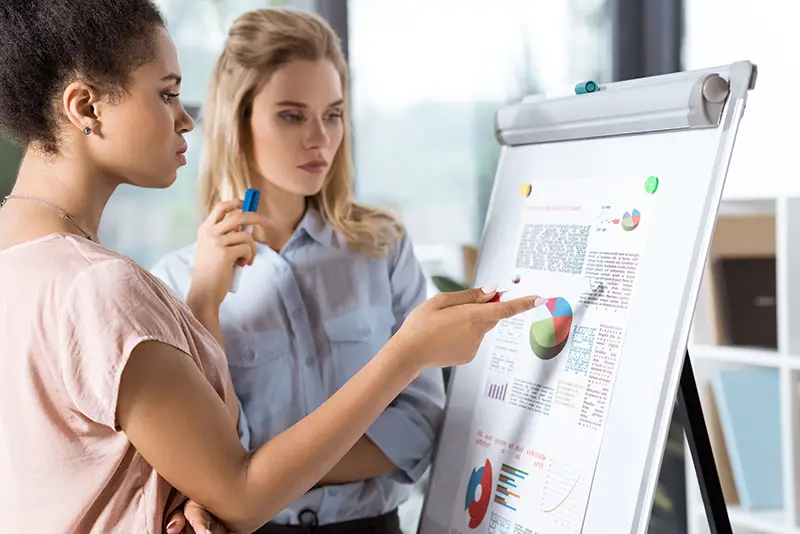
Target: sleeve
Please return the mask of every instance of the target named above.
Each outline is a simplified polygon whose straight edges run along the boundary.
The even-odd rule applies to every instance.
[[[191,267],[182,262],[180,256],[181,251],[177,251],[169,254],[156,262],[150,270],[151,274],[163,282],[169,289],[173,291],[178,298],[185,301],[191,281]]]
[[[116,258],[95,263],[80,272],[71,283],[60,306],[59,319],[59,368],[65,388],[77,409],[89,419],[117,430],[116,411],[120,378],[132,351],[140,343],[147,340],[156,340],[173,346],[189,355],[190,351],[176,305],[150,275],[132,262]]]
[[[412,483],[420,479],[430,464],[434,446],[445,403],[444,379],[440,368],[425,368],[414,381],[405,388],[378,418],[368,430],[367,435],[399,469],[399,476],[402,481]],[[421,267],[414,254],[410,240],[406,236],[401,239],[390,264],[389,274],[392,291],[392,304],[395,321],[392,334],[398,330],[410,312],[427,299],[426,279]]]
[[[157,261],[150,270],[151,274],[156,277],[174,293],[176,297],[185,302],[191,282],[191,266],[194,262],[194,254],[196,250],[196,243],[188,249],[171,253]],[[245,413],[241,401],[237,394],[237,400],[239,404],[238,433],[240,441],[246,449],[250,451],[250,432]]]

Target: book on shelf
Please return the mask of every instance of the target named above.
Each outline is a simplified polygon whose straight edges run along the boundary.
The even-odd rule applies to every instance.
[[[711,381],[715,406],[738,500],[742,510],[749,511],[779,509],[783,508],[783,486],[780,396],[779,369],[749,367],[741,369],[716,370]]]
[[[726,504],[730,506],[739,505],[739,499],[734,480],[728,452],[722,430],[712,384],[710,380],[698,385],[704,417],[709,435],[710,441]]]

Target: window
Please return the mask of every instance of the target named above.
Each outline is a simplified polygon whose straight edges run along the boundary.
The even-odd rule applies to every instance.
[[[493,135],[493,115],[498,107],[525,94],[570,86],[580,79],[611,80],[609,0],[566,0],[562,2],[531,2],[524,0],[499,0],[494,3],[452,0],[394,2],[386,0],[349,0],[349,49],[354,109],[356,189],[359,200],[394,210],[405,222],[428,274],[447,274],[458,279],[464,275],[461,246],[478,243],[499,151]],[[201,123],[188,137],[188,164],[179,171],[177,182],[167,190],[145,190],[122,185],[113,197],[100,228],[103,243],[129,256],[147,268],[167,252],[193,241],[199,223],[196,184],[202,140]],[[177,48],[184,77],[181,93],[184,104],[195,109],[202,103],[212,69],[233,18],[250,9],[286,4],[309,9],[301,1],[261,0],[158,0]]]
[[[390,209],[402,218],[428,275],[443,274],[464,280],[461,245],[475,245],[479,240],[492,186],[499,149],[493,134],[493,116],[497,108],[526,94],[573,86],[579,80],[611,81],[610,19],[606,0],[567,0],[560,2],[532,2],[528,0],[502,0],[487,2],[456,0],[410,0],[400,3],[388,0],[349,0],[349,52],[355,137],[356,193],[361,201]]]
[[[797,86],[800,76],[792,66],[796,63],[796,48],[791,44],[794,33],[794,4],[778,0],[765,0],[758,2],[743,0],[712,1],[704,0],[685,0],[685,30],[683,46],[683,67],[688,70],[712,67],[741,60],[748,60],[758,65],[757,88],[748,95],[747,109],[742,120],[725,187],[725,195],[729,198],[762,198],[794,192],[795,182],[792,173],[785,171],[795,168],[791,159],[795,151],[795,134],[793,126],[800,118],[785,97],[786,91]]]

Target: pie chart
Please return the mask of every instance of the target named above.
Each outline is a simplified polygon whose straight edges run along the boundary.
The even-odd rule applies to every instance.
[[[639,224],[641,217],[639,210],[633,208],[632,212],[626,211],[623,215],[621,222],[621,226],[623,230],[627,231],[631,231],[637,228]]]
[[[470,519],[468,524],[470,529],[476,529],[482,522],[485,516],[489,506],[491,496],[492,476],[492,466],[488,458],[482,467],[473,469],[467,484],[465,507]],[[480,486],[480,497],[477,491]]]
[[[543,360],[549,360],[557,356],[563,349],[567,343],[572,324],[573,316],[572,308],[566,299],[560,297],[550,298],[546,304],[533,309],[533,321],[531,325],[529,338],[531,349],[536,356]]]

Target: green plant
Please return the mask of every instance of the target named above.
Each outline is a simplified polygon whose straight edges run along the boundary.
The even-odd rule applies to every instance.
[[[18,147],[5,140],[4,138],[0,137],[0,200],[10,193],[15,181],[22,154],[22,150]]]
[[[437,288],[441,292],[449,292],[460,291],[468,288],[467,286],[452,279],[446,276],[434,275],[436,276],[432,276],[432,281]]]
[[[672,474],[672,469],[680,469],[682,473],[682,466],[684,461],[683,430],[679,422],[673,417],[669,429],[667,441],[662,462],[662,466],[653,503],[648,531],[654,533],[675,531],[675,517],[677,510],[676,502],[671,497],[664,481],[665,475]],[[466,285],[446,276],[436,275],[432,277],[432,281],[440,292],[449,292],[467,289]]]

